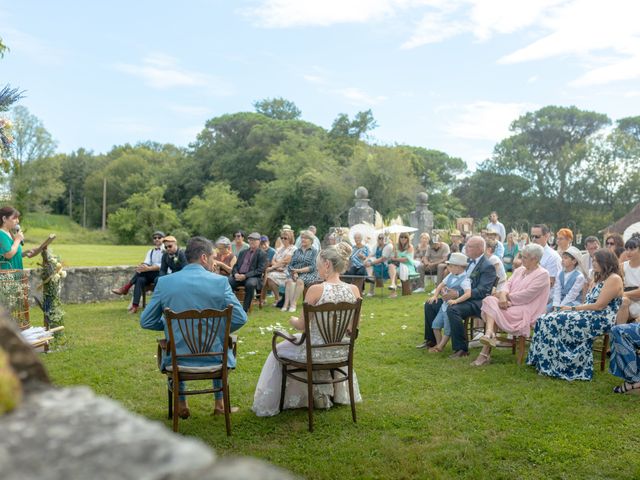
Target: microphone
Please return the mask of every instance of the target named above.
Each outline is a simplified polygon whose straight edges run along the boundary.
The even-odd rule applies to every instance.
[[[19,233],[21,232],[21,228],[19,224],[16,224],[15,229],[15,233]],[[20,245],[23,246],[24,246],[24,240],[21,240]]]

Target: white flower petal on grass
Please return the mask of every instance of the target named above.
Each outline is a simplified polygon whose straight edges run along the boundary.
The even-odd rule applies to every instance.
[[[407,329],[407,325],[402,325],[401,328],[403,330]]]
[[[245,342],[242,340],[238,340],[237,343],[241,343],[241,344]]]
[[[381,337],[382,336],[385,336],[387,334],[384,332],[380,332]]]
[[[254,355],[258,352],[254,351],[251,351],[247,352],[247,355]]]

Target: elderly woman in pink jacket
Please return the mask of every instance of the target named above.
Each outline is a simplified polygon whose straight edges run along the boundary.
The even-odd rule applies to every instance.
[[[523,265],[516,269],[502,291],[484,299],[481,310],[481,314],[486,326],[485,335],[479,340],[484,346],[478,357],[471,365],[480,366],[490,363],[490,350],[497,345],[495,330],[497,325],[499,329],[510,334],[518,336],[529,337],[532,328],[539,316],[545,313],[550,290],[549,273],[539,265],[544,252],[541,246],[531,243],[523,248],[521,255]]]

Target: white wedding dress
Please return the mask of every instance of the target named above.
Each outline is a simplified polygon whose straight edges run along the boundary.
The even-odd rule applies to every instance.
[[[282,376],[281,366],[271,352],[264,365],[256,387],[252,409],[258,416],[273,416],[279,414],[279,407]],[[314,385],[314,408],[330,408],[332,405],[331,396],[336,404],[349,404],[348,381],[332,384]],[[323,292],[316,305],[342,302],[355,303],[356,299],[349,285],[344,283],[332,284],[324,282],[323,287]],[[307,408],[307,385],[287,377],[284,409]],[[278,356],[304,362],[306,361],[306,348],[305,343],[299,346],[287,341],[277,344]],[[329,360],[346,357],[348,347],[314,349],[314,360]],[[315,322],[311,322],[311,344],[318,344],[324,343],[318,331]],[[354,394],[356,402],[362,402],[356,375],[354,370]],[[329,379],[330,375],[328,371],[315,372],[316,379]],[[301,335],[296,333],[295,337],[299,339]]]

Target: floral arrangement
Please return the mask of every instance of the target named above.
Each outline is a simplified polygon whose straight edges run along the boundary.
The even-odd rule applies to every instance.
[[[43,303],[43,310],[48,323],[49,328],[52,329],[63,325],[63,321],[64,313],[60,299],[61,285],[62,280],[66,278],[67,272],[63,270],[59,257],[54,256],[50,250],[47,248],[42,251],[41,277],[42,279]],[[55,335],[64,335],[61,331]]]
[[[8,310],[12,318],[15,318],[20,327],[27,327],[28,325],[26,310],[28,311],[28,302],[29,286],[25,272],[13,270],[7,271],[6,270],[0,273],[0,304]]]
[[[12,124],[7,118],[0,118],[0,170],[8,171],[9,163],[7,159],[10,153],[11,146],[13,142],[12,130]],[[7,85],[6,87],[0,88],[0,112],[6,111],[17,101],[22,97],[22,93],[18,91],[18,90]]]

